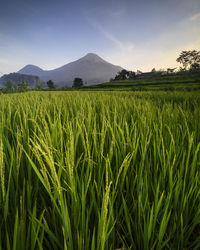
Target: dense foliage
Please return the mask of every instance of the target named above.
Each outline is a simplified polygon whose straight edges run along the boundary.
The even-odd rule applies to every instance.
[[[83,86],[83,82],[82,78],[80,78],[76,77],[75,79],[74,77],[73,86],[71,87],[75,88],[79,88]]]
[[[48,80],[50,81],[47,81],[47,84],[48,88],[52,90],[55,89],[55,85],[53,81],[52,80]]]
[[[190,50],[186,51],[182,51],[176,61],[182,64],[183,65],[183,69],[186,70],[188,69],[193,70],[200,70],[200,51],[194,50]]]
[[[0,249],[90,249],[97,250],[122,248],[147,250],[152,249],[200,249],[200,146],[200,93],[130,92],[75,92],[29,92],[18,94],[1,95],[0,102],[0,243]]]
[[[113,80],[111,77],[110,81],[114,81],[125,80],[130,80],[135,79],[135,72],[131,71],[128,71],[124,69],[119,72],[117,74]]]

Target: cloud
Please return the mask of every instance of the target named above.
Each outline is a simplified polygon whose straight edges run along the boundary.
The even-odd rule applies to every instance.
[[[111,32],[95,21],[90,18],[89,23],[97,30],[108,40],[113,44],[112,48],[108,48],[110,49],[101,54],[107,60],[114,64],[117,64],[129,70],[133,70],[140,69],[146,71],[151,69],[154,67],[160,68],[170,64],[173,60],[169,60],[173,58],[172,53],[168,54],[158,50],[158,48],[152,48],[152,44],[148,42],[142,49],[139,45],[136,47],[135,43],[128,41],[123,41],[119,39]],[[154,42],[155,44],[155,39]]]
[[[199,34],[195,28],[195,32],[189,24],[189,22],[186,26],[186,23],[182,23],[171,29],[156,36],[141,44],[137,44],[131,49],[125,46],[123,42],[121,47],[124,49],[119,50],[113,49],[112,51],[108,51],[105,58],[115,64],[116,63],[125,68],[134,71],[138,69],[144,71],[148,71],[155,67],[157,69],[171,67],[177,67],[181,66],[175,61],[181,51],[184,50],[200,49],[200,39]],[[185,27],[185,29],[182,28]]]
[[[109,41],[113,43],[113,44],[116,48],[117,49],[122,50],[126,50],[127,52],[127,50],[131,51],[135,48],[135,44],[132,42],[124,42],[117,38],[114,34],[107,30],[101,25],[95,21],[91,19],[88,20],[90,24],[91,25],[102,34],[103,34],[105,38],[109,40]]]
[[[173,26],[162,32],[156,36],[152,37],[149,37],[149,39],[140,43],[133,43],[134,39],[134,35],[132,38],[132,41],[130,42],[120,39],[114,35],[112,31],[109,31],[104,27],[94,22],[93,21],[93,26],[102,33],[105,38],[112,42],[113,47],[103,52],[102,55],[106,60],[114,64],[117,64],[129,70],[135,70],[139,69],[143,71],[148,71],[155,67],[157,69],[171,67],[177,67],[181,66],[175,61],[181,51],[183,50],[200,49],[199,27],[196,22],[191,22],[189,18],[185,20],[177,23]],[[200,17],[200,12],[197,18],[197,14],[193,17],[193,21]]]
[[[194,15],[189,18],[191,20],[189,21],[194,21],[200,18],[200,13],[198,13]]]
[[[125,17],[126,14],[127,16],[127,6],[124,2],[123,6],[121,3],[119,7],[118,5],[118,9],[115,5],[115,9],[111,8],[113,9],[109,9],[106,11],[109,17],[112,19],[118,20]]]
[[[108,51],[110,52],[105,53],[104,57],[109,61],[111,60],[115,65],[117,61],[117,64],[120,65],[125,68],[130,68],[130,65],[133,65],[134,56],[135,52],[135,44],[132,42],[124,42],[115,37],[112,33],[104,29],[102,26],[98,25],[98,27],[99,31],[103,34],[106,39],[113,43],[113,48]]]
[[[115,37],[113,34],[107,31],[101,27],[99,27],[99,29],[103,34],[106,38],[112,42],[113,42],[114,45],[118,47],[118,49],[123,50],[133,50],[135,47],[134,43],[128,42],[124,43],[126,42],[123,42]]]
[[[109,14],[111,17],[112,18],[119,18],[123,16],[124,16],[125,12],[126,14],[125,9],[119,9],[121,10],[111,11],[110,10]]]

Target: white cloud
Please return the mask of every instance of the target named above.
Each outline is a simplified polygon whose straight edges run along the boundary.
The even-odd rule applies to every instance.
[[[135,52],[136,54],[135,48],[135,44],[132,42],[124,42],[115,37],[111,32],[109,32],[106,30],[101,26],[96,24],[97,25],[95,25],[104,36],[107,39],[113,43],[113,48],[106,52],[103,56],[105,59],[113,63],[121,66],[127,69],[130,69],[130,65],[133,65],[134,58]]]
[[[119,52],[111,54],[111,58],[115,59],[117,62],[128,69],[132,70],[141,69],[142,71],[146,71],[150,70],[155,67],[157,69],[161,68],[174,67],[178,67],[181,65],[176,62],[176,59],[182,50],[191,50],[193,49],[200,50],[200,32],[199,26],[194,22],[190,23],[188,19],[176,24],[167,31],[161,33],[157,36],[149,38],[148,40],[141,44],[143,45],[137,44],[132,51],[128,51],[124,50],[121,54]]]
[[[125,42],[127,43],[120,41],[122,40],[117,39],[113,34],[105,30],[101,27],[99,27],[100,31],[103,33],[106,38],[112,42],[113,42],[114,45],[118,47],[117,48],[121,50],[132,51],[135,47],[134,43],[130,42]]]
[[[121,40],[117,38],[110,32],[104,28],[98,23],[93,20],[90,20],[90,24],[95,27],[95,29],[99,30],[104,36],[106,39],[113,43],[113,50],[125,55],[127,54],[131,54],[133,53],[135,48],[135,44],[132,42],[124,42]]]
[[[172,67],[178,67],[181,65],[176,62],[176,59],[182,50],[190,50],[195,49],[200,50],[200,36],[197,27],[186,22],[178,24],[174,27],[166,31],[155,37],[149,39],[141,45],[137,44],[131,49],[125,46],[121,46],[121,50],[117,50],[113,48],[113,50],[107,52],[107,55],[105,55],[105,58],[113,63],[118,64],[123,67],[130,70],[135,70],[139,69],[143,71],[148,71],[155,67],[156,69]]]
[[[155,67],[157,69],[171,67],[177,67],[178,65],[176,62],[176,60],[178,53],[176,50],[169,51],[165,51],[157,50],[156,48],[152,49],[144,48],[138,48],[131,52],[131,53],[124,50],[125,51],[114,51],[106,53],[104,57],[109,61],[112,63],[117,64],[129,70],[136,71],[136,70],[149,71],[153,68]]]
[[[189,18],[191,20],[189,21],[194,21],[200,18],[200,13],[198,13],[194,15]]]
[[[108,12],[109,16],[113,19],[113,18],[118,19],[124,17],[124,16],[126,13],[126,7],[124,6],[122,7],[118,8],[120,9],[114,10],[109,10]]]

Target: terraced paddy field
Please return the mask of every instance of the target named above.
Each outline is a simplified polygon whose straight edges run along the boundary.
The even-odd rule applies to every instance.
[[[91,249],[95,250],[112,249],[200,249],[200,243],[200,95],[200,91],[183,92],[147,91],[143,92],[131,91],[73,91],[69,92],[29,92],[25,93],[0,95],[0,249]]]
[[[83,90],[102,90],[107,91],[111,90],[120,91],[124,90],[125,91],[199,91],[200,89],[200,74],[199,72],[195,73],[189,73],[185,73],[172,75],[162,75],[158,73],[152,76],[148,77],[143,77],[137,76],[135,79],[131,80],[127,80],[113,81],[96,85],[88,86],[86,84]]]

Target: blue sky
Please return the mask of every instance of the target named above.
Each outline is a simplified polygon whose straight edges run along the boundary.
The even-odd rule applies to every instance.
[[[27,64],[33,64],[41,67],[44,69],[52,69],[80,58],[90,52],[96,53],[106,60],[112,63],[134,71],[138,70],[147,71],[155,67],[157,69],[177,66],[176,59],[179,54],[182,50],[193,49],[200,49],[200,0],[139,0],[73,0],[75,1],[63,0],[0,0],[0,74],[8,73],[17,71]]]

